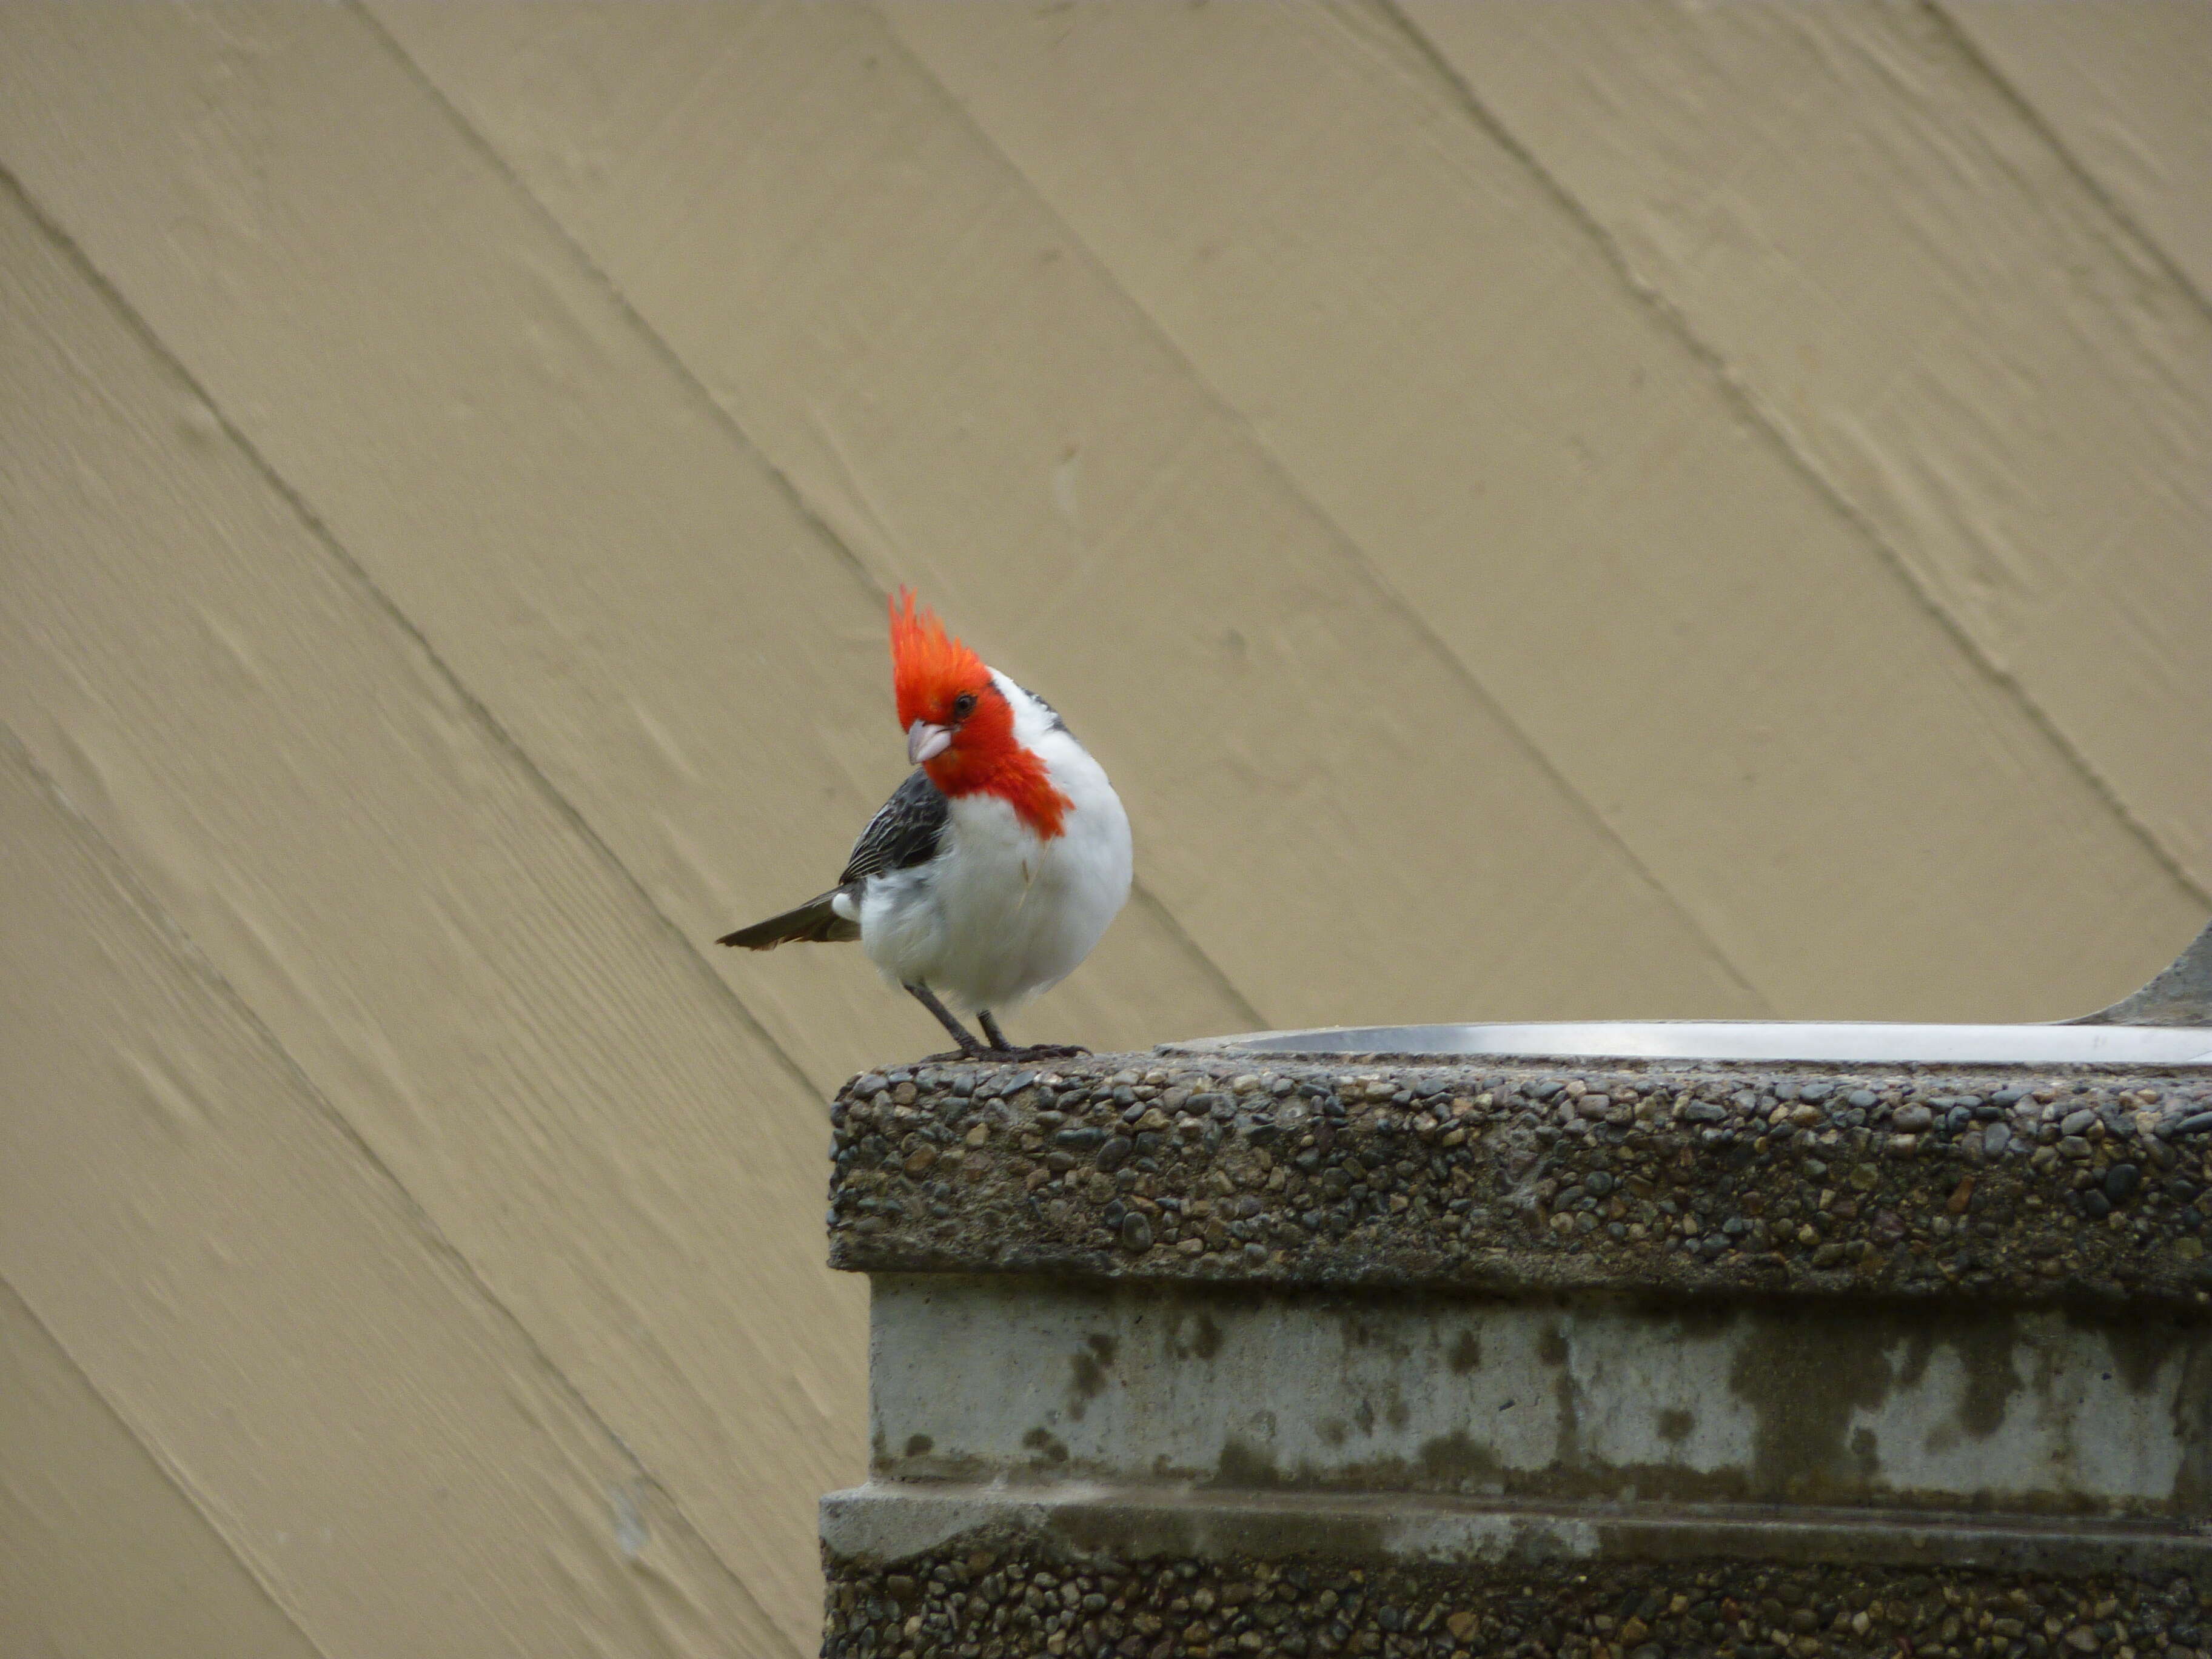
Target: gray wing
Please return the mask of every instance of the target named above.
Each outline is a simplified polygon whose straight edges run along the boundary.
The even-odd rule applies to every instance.
[[[837,884],[847,888],[869,877],[928,862],[938,855],[949,817],[949,802],[924,771],[913,771],[860,833]]]
[[[865,828],[853,850],[837,887],[790,911],[721,937],[719,944],[755,950],[768,950],[787,941],[841,942],[860,938],[859,923],[838,914],[837,901],[845,894],[858,897],[858,890],[869,877],[924,864],[937,856],[949,817],[949,802],[922,771],[916,770],[904,781]]]

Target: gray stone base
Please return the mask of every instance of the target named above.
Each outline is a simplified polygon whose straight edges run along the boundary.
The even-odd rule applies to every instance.
[[[2201,1659],[2212,1650],[2212,1536],[2172,1528],[1735,1506],[1509,1505],[1448,1498],[1232,1492],[1186,1493],[1067,1484],[1044,1488],[876,1486],[825,1498],[823,1527],[829,1586],[823,1654],[978,1659],[1041,1654],[1157,1658],[1237,1655],[1516,1655],[1578,1659],[1656,1659],[1671,1655],[1835,1656],[2132,1653],[2148,1659]]]

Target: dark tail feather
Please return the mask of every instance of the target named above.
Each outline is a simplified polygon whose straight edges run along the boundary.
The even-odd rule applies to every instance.
[[[846,942],[860,939],[859,925],[836,915],[831,905],[841,890],[833,890],[792,910],[720,937],[719,945],[766,951],[785,942]]]

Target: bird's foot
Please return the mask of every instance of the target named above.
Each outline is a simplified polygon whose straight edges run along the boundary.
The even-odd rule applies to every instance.
[[[914,1064],[981,1063],[997,1064],[1037,1061],[1087,1056],[1093,1052],[1079,1045],[1056,1044],[1037,1044],[1000,1048],[980,1047],[973,1050],[951,1049],[923,1056]]]

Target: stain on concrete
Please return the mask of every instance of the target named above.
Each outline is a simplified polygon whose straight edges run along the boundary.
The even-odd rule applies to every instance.
[[[2172,1412],[2176,1437],[2185,1450],[2173,1493],[2177,1504],[2199,1516],[2212,1509],[2212,1343],[2200,1338],[2189,1344]]]
[[[1853,1431],[1850,1443],[1850,1450],[1855,1466],[1862,1468],[1878,1467],[1879,1456],[1878,1436],[1871,1427],[1862,1426]]]
[[[931,1437],[925,1434],[915,1434],[909,1437],[905,1443],[904,1455],[908,1459],[926,1456],[934,1449],[934,1443]]]
[[[1229,1486],[1270,1488],[1284,1484],[1273,1455],[1233,1437],[1224,1443],[1217,1465],[1215,1484]]]
[[[1200,1360],[1212,1360],[1218,1353],[1222,1340],[1221,1333],[1210,1311],[1201,1309],[1198,1313],[1195,1338],[1191,1347],[1192,1355]]]
[[[1695,1427],[1695,1417],[1690,1411],[1680,1408],[1665,1408],[1657,1414],[1657,1433],[1662,1440],[1670,1444],[1679,1444],[1686,1439]]]
[[[1068,1459],[1069,1454],[1066,1444],[1045,1428],[1039,1426],[1030,1430],[1023,1436],[1021,1443],[1049,1463],[1065,1463]]]
[[[2212,1504],[2212,1335],[2202,1323],[2151,1314],[2130,1322],[2110,1322],[2069,1313],[2069,1324],[2099,1332],[2110,1358],[2110,1372],[2129,1392],[2139,1397],[2158,1388],[2167,1366],[2178,1360],[2181,1370],[2171,1413],[2177,1438],[2185,1450],[2172,1497],[2179,1505],[2198,1513]]]
[[[1424,1441],[1418,1453],[1418,1466],[1423,1479],[1432,1486],[1463,1491],[1479,1486],[1494,1486],[1502,1483],[1504,1473],[1494,1452],[1478,1443],[1462,1431]]]
[[[2112,1357],[2115,1375],[2130,1393],[2141,1396],[2156,1386],[2159,1374],[2178,1351],[2206,1340],[2203,1328],[2149,1315],[2130,1321],[2090,1320],[2069,1314],[2069,1323],[2097,1330],[2103,1337]]]
[[[1932,1352],[1939,1345],[1950,1350],[1959,1361],[1965,1380],[1958,1428],[1972,1438],[1985,1439],[2002,1425],[2010,1400],[2023,1386],[2015,1362],[2020,1339],[2015,1316],[2000,1310],[1983,1317],[1937,1323],[1921,1320],[1911,1326],[1895,1382],[1903,1388],[1920,1385]]]
[[[1103,1370],[1091,1352],[1080,1351],[1070,1356],[1072,1376],[1069,1393],[1065,1409],[1070,1420],[1081,1421],[1086,1413],[1088,1402],[1103,1391],[1106,1381]]]
[[[1464,1376],[1480,1368],[1481,1362],[1481,1348],[1480,1340],[1475,1331],[1470,1328],[1460,1332],[1449,1353],[1448,1363],[1451,1373],[1455,1376]]]
[[[1895,1382],[1891,1363],[1881,1344],[1821,1340],[1823,1318],[1774,1307],[1745,1333],[1730,1368],[1729,1390],[1752,1409],[1755,1424],[1751,1480],[1753,1489],[1792,1501],[1819,1502],[1859,1496],[1877,1478],[1878,1468],[1859,1461],[1849,1431],[1853,1413],[1881,1407]]]

